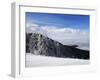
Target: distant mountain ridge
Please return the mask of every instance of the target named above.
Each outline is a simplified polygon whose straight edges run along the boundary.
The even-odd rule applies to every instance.
[[[73,46],[65,45],[61,44],[61,43],[51,39],[49,37],[45,36],[40,33],[26,33],[26,53],[31,53],[37,55],[51,56],[55,57],[70,58],[74,58],[85,59],[89,59],[89,51],[87,50],[82,50],[77,48],[77,45],[71,45]]]

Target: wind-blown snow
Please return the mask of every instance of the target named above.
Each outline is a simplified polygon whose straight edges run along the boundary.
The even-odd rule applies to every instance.
[[[27,64],[24,66],[29,67],[42,66],[56,66],[69,65],[78,65],[78,64],[80,65],[83,64],[81,65],[85,64],[89,64],[89,60],[76,59],[68,58],[64,58],[50,57],[38,55],[34,55],[30,53],[27,53],[26,56],[26,60],[25,64]]]

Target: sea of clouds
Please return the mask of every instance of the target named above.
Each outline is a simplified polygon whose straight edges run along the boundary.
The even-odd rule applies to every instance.
[[[62,27],[54,26],[50,26],[44,25],[46,26],[41,26],[37,24],[27,24],[26,27],[26,31],[27,33],[31,33],[35,32],[40,33],[46,36],[47,36],[52,39],[62,43],[62,44],[67,45],[78,45],[78,48],[82,49],[89,50],[89,31],[85,30],[75,29],[68,27]]]

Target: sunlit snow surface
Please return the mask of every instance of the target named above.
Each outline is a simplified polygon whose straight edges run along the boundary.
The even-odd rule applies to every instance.
[[[37,66],[35,67],[42,66],[57,66],[70,65],[78,65],[89,64],[89,60],[79,59],[65,58],[61,58],[46,56],[36,55],[30,54],[32,53],[28,53],[26,54],[25,65],[27,67],[33,67]]]

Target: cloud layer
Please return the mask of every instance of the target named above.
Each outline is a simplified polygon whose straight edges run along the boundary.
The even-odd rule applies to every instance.
[[[50,37],[48,38],[52,38],[52,39],[60,42],[65,45],[79,45],[79,48],[89,50],[89,31],[83,30],[75,29],[68,27],[65,28],[65,27],[60,28],[62,27],[52,26],[42,26],[35,24],[27,24],[26,28],[26,32],[28,33],[32,33],[35,32],[40,33],[44,35]]]

